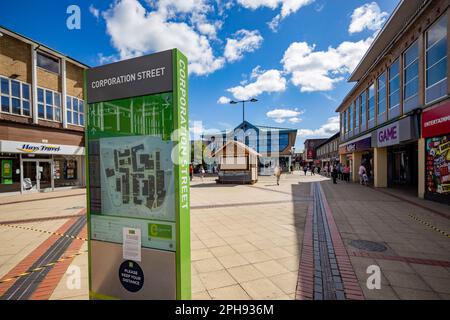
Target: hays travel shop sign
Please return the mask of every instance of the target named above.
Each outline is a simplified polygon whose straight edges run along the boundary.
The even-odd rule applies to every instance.
[[[46,145],[36,145],[28,144],[24,144],[19,148],[16,149],[18,150],[27,153],[57,153],[62,150],[60,146]]]

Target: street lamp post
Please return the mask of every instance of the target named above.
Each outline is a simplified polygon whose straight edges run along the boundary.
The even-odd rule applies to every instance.
[[[243,112],[242,110],[243,118],[243,123],[245,120],[245,103],[247,102],[251,102],[253,103],[258,101],[257,99],[253,98],[249,100],[246,100],[236,101],[232,100],[231,99],[230,104],[235,104],[242,103],[242,104]]]

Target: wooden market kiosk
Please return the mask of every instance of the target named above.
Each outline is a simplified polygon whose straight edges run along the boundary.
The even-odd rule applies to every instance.
[[[219,171],[217,183],[242,184],[253,184],[257,182],[258,178],[258,157],[261,155],[253,149],[238,141],[230,141],[212,155],[217,159],[219,166]]]

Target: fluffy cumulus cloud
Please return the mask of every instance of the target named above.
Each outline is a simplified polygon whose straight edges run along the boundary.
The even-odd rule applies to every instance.
[[[379,5],[375,2],[364,4],[364,5],[355,9],[351,17],[351,23],[348,30],[350,34],[359,33],[366,29],[374,31],[380,30],[388,16],[388,12],[382,12]]]
[[[229,104],[231,100],[230,98],[223,96],[222,96],[218,99],[217,103],[220,104]]]
[[[106,22],[107,32],[111,38],[112,45],[117,49],[121,60],[151,52],[177,48],[186,54],[190,62],[190,72],[199,75],[208,74],[223,67],[225,60],[221,57],[216,57],[211,46],[209,36],[215,36],[217,24],[207,23],[206,15],[211,9],[204,0],[187,0],[183,1],[171,0],[161,0],[157,3],[151,3],[153,10],[148,10],[137,0],[116,0],[107,11],[101,13]],[[184,20],[176,19],[181,15],[185,15],[191,17]]]
[[[329,137],[338,132],[340,127],[340,121],[339,116],[335,116],[328,119],[327,122],[317,129],[299,129],[297,133],[299,137],[319,138],[324,137]]]
[[[314,2],[316,0],[237,0],[238,4],[239,4],[248,9],[255,10],[262,7],[266,7],[271,9],[275,9],[281,6],[281,10],[279,14],[277,14],[269,24],[269,26],[272,30],[276,30],[278,26],[280,21],[290,15],[296,12],[303,7],[308,5]]]
[[[285,72],[291,75],[291,81],[294,85],[299,87],[301,92],[329,91],[334,89],[335,83],[344,80],[344,75],[348,73],[352,72],[369,47],[374,38],[368,38],[368,39],[355,42],[346,41],[342,43],[336,48],[330,47],[325,51],[317,51],[315,45],[310,45],[305,42],[295,42],[291,44],[285,52],[282,61]]]
[[[243,100],[254,98],[258,96],[263,93],[285,92],[287,80],[283,76],[281,71],[273,69],[265,71],[260,69],[259,65],[252,71],[251,80],[254,80],[248,84],[234,87],[228,89],[227,91],[231,93],[236,99]]]
[[[261,46],[263,39],[258,30],[251,31],[243,29],[236,32],[233,38],[228,38],[226,44],[224,52],[224,57],[230,62],[242,59],[244,53],[249,52],[253,52]]]
[[[290,110],[292,109],[275,109],[266,113],[266,116],[271,119],[278,123],[283,123],[287,120],[292,123],[297,123],[301,121],[302,120],[298,117],[305,112],[301,111],[296,110],[298,109]]]

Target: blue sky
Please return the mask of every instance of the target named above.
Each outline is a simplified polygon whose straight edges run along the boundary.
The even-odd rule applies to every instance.
[[[258,103],[246,105],[246,120],[256,124],[298,129],[297,150],[301,150],[304,139],[331,136],[339,126],[334,110],[352,86],[345,81],[397,4],[397,0],[358,1],[354,0],[128,0],[48,1],[17,0],[1,2],[0,24],[66,54],[91,66],[176,47],[182,50],[190,61],[190,120],[203,122],[194,132],[233,128],[243,120],[241,106],[225,103],[230,99],[258,98]],[[68,5],[77,4],[81,10],[81,30],[69,30],[66,25]]]

